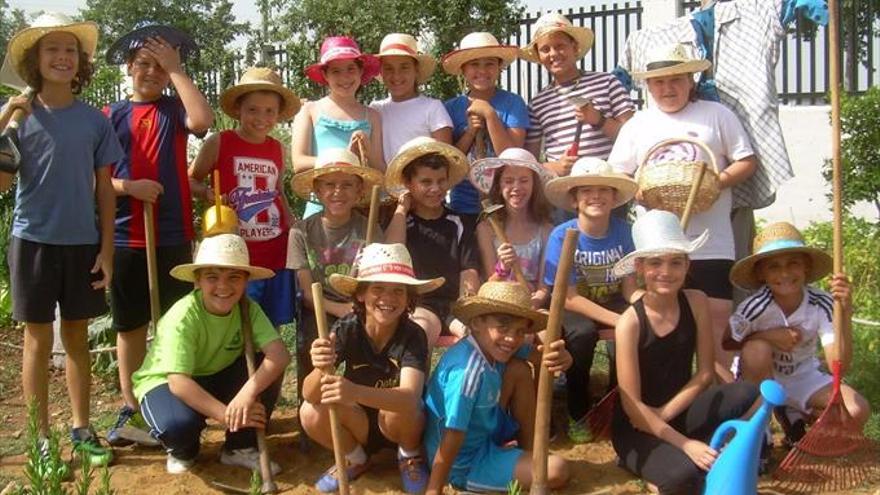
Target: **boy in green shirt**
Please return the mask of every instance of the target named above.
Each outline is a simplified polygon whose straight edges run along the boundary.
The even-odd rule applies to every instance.
[[[226,426],[226,442],[220,458],[221,464],[241,466],[251,470],[258,469],[259,461],[254,428],[265,428],[276,398],[270,393],[258,400],[260,394],[284,372],[290,357],[274,327],[257,304],[248,304],[255,348],[259,349],[258,368],[253,376],[248,378],[243,351],[241,303],[248,281],[273,277],[272,270],[250,266],[247,248],[243,238],[233,234],[222,234],[203,239],[194,263],[175,266],[170,275],[178,279],[195,283],[196,289],[177,302],[160,320],[155,340],[142,366],[133,376],[134,391],[152,433],[168,451],[166,469],[173,474],[185,472],[193,465],[199,450],[201,433],[208,417]],[[272,471],[281,471],[273,462]]]

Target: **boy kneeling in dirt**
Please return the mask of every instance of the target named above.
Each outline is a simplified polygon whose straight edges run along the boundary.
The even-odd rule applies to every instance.
[[[457,490],[478,491],[505,491],[514,478],[523,487],[532,483],[531,463],[536,404],[535,383],[525,358],[540,366],[541,350],[522,345],[526,333],[534,333],[546,327],[547,314],[531,310],[531,292],[520,284],[509,282],[486,282],[476,295],[459,300],[452,308],[452,313],[469,327],[470,334],[447,350],[434,371],[428,384],[426,406],[428,419],[425,431],[425,446],[432,463],[431,474],[427,489],[427,494],[440,494],[448,480]],[[572,359],[561,339],[549,344],[552,351],[544,357],[544,364],[554,373],[564,371],[572,365]],[[562,457],[549,455],[547,485],[554,490],[564,485],[569,477],[568,465]],[[516,448],[506,445],[516,439]]]
[[[195,283],[196,289],[173,305],[159,322],[155,339],[142,366],[133,376],[134,391],[152,435],[158,439],[168,452],[166,467],[171,474],[186,472],[194,463],[200,448],[200,435],[210,417],[226,427],[226,440],[220,459],[221,464],[241,466],[251,470],[260,469],[254,428],[265,428],[277,397],[267,393],[258,401],[259,395],[282,374],[290,359],[279,335],[259,305],[243,299],[248,282],[273,277],[270,269],[250,266],[247,246],[242,238],[233,234],[221,234],[202,240],[194,263],[175,266],[170,275],[178,279]],[[258,367],[254,375],[248,379],[242,330],[249,320],[255,346],[263,355],[257,355]],[[242,317],[241,308],[248,308],[246,319]],[[280,467],[273,463],[272,472],[280,472]]]

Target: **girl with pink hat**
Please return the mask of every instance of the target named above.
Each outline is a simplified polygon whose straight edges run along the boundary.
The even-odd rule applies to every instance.
[[[331,36],[323,40],[319,62],[306,67],[305,75],[314,82],[328,88],[328,95],[314,102],[306,103],[294,120],[292,150],[293,167],[296,173],[314,168],[316,156],[326,148],[347,148],[357,154],[363,153],[363,158],[372,167],[384,172],[385,164],[382,149],[382,134],[380,114],[357,101],[357,90],[379,74],[379,61],[375,56],[363,53],[354,39],[344,36]],[[320,203],[309,202],[303,217],[307,217],[321,210]]]

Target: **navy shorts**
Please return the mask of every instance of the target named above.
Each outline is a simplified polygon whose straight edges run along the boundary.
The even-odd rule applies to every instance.
[[[295,271],[288,269],[282,269],[276,271],[272,278],[252,281],[248,283],[247,293],[250,298],[257,302],[275,327],[294,322],[295,310],[294,304],[296,295]]]
[[[691,260],[689,269],[685,283],[685,288],[702,290],[709,298],[732,300],[733,296],[733,286],[729,279],[729,273],[734,263],[732,260],[718,259],[710,259],[708,260]]]

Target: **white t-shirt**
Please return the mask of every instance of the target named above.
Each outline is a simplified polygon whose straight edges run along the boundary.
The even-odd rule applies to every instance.
[[[742,342],[752,333],[780,327],[791,327],[800,329],[802,333],[800,342],[789,353],[773,349],[774,375],[784,380],[819,369],[819,362],[816,356],[818,342],[824,347],[833,343],[835,339],[832,322],[832,297],[825,292],[805,285],[803,299],[799,307],[787,317],[775,301],[769,288],[765,286],[743,301],[730,318],[731,336],[738,342]]]
[[[383,152],[386,164],[390,162],[397,154],[401,146],[413,138],[421,136],[430,136],[432,132],[447,127],[452,128],[452,121],[441,101],[421,94],[414,98],[400,102],[392,101],[390,96],[382,100],[371,102],[370,107],[377,110],[381,115],[383,139]]]
[[[668,114],[655,107],[638,112],[622,126],[608,160],[616,171],[634,175],[649,149],[658,142],[675,137],[690,137],[703,142],[713,151],[718,167],[719,174],[729,163],[754,155],[748,136],[734,113],[721,103],[700,100],[690,103],[677,113]],[[733,235],[730,217],[732,197],[728,187],[722,191],[717,201],[708,211],[692,215],[686,232],[689,238],[694,239],[707,229],[709,233],[708,241],[697,251],[691,255],[691,259],[735,259]],[[711,164],[700,148],[697,152],[711,168]]]

